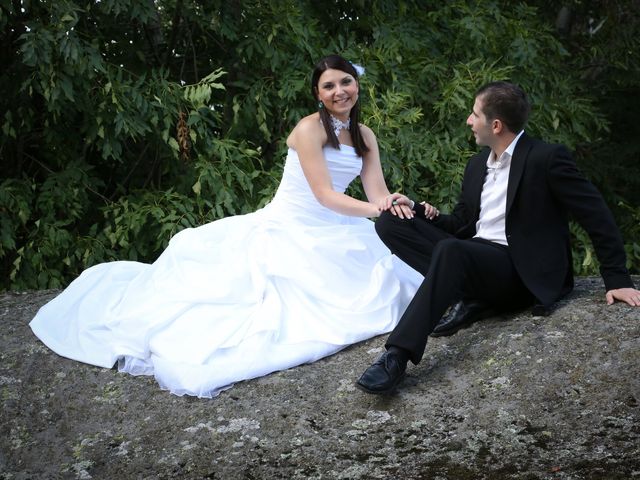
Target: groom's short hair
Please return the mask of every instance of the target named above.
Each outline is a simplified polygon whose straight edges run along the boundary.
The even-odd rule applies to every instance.
[[[522,88],[515,84],[503,81],[497,81],[488,83],[481,87],[476,93],[476,98],[481,98],[483,104],[482,111],[488,120],[500,119],[512,133],[519,133],[524,127],[528,119],[531,107],[526,94]]]

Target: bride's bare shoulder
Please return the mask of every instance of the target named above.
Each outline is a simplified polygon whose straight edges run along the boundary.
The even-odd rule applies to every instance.
[[[301,119],[293,129],[287,139],[287,145],[291,148],[295,149],[302,141],[318,141],[323,144],[326,143],[326,133],[321,123],[319,114],[316,112]]]

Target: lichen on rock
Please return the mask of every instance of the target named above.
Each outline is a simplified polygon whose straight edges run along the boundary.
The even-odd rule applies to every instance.
[[[454,479],[640,479],[640,310],[620,304],[606,305],[601,281],[596,278],[579,278],[574,292],[548,317],[532,317],[528,311],[486,319],[450,337],[430,339],[422,363],[409,366],[407,377],[393,397],[370,396],[352,387],[359,374],[381,353],[384,337],[373,338],[317,362],[241,383],[211,399],[177,397],[159,389],[152,378],[131,376],[67,360],[52,353],[33,336],[27,324],[40,306],[57,292],[4,293],[0,295],[0,478],[283,478],[296,479],[359,478]]]

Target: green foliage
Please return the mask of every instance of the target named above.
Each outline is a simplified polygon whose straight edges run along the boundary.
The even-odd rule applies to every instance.
[[[640,176],[636,174],[640,153],[640,125],[634,117],[640,106],[640,38],[637,33],[640,22],[640,11],[634,3],[623,0],[612,0],[605,2],[594,0],[571,0],[563,3],[562,13],[556,1],[538,0],[539,11],[549,24],[559,23],[558,38],[568,53],[567,60],[576,90],[585,92],[584,99],[585,110],[597,109],[607,125],[606,134],[594,141],[575,145],[577,158],[582,169],[596,184],[604,195],[617,220],[626,242],[629,267],[637,274],[640,269],[638,254],[640,250],[639,212],[640,206]],[[583,232],[574,244],[580,247],[573,251],[580,267],[589,257],[582,255],[590,246]],[[578,271],[593,273],[598,262],[589,259],[586,263],[594,266]]]
[[[453,0],[439,4],[415,0],[337,1],[328,8],[323,2],[279,0],[260,2],[253,0],[195,2],[182,0],[85,2],[71,0],[16,3],[0,0],[1,88],[0,155],[2,166],[0,193],[0,289],[50,288],[62,286],[91,264],[116,259],[153,261],[177,231],[223,217],[252,211],[268,202],[276,189],[284,158],[286,135],[297,121],[315,109],[308,87],[312,64],[325,54],[337,52],[367,68],[361,83],[362,119],[377,135],[388,187],[429,200],[446,210],[455,202],[465,162],[477,148],[465,123],[477,88],[488,80],[512,79],[529,91],[535,108],[527,131],[550,141],[564,143],[576,150],[578,161],[602,189],[620,220],[632,269],[640,269],[637,189],[621,187],[627,170],[608,169],[609,177],[597,173],[612,140],[626,158],[637,158],[638,150],[618,135],[617,121],[593,85],[602,90],[611,76],[618,89],[638,88],[638,56],[616,54],[618,47],[630,53],[639,43],[631,28],[605,21],[597,36],[578,28],[571,38],[560,37],[553,28],[556,5],[544,0],[524,2]],[[593,274],[597,268],[587,236],[573,226],[575,271]],[[591,6],[591,14],[609,17],[632,9]],[[608,68],[597,70],[588,66],[609,59]],[[618,101],[616,112],[626,111],[624,101]],[[350,192],[362,195],[357,184]]]

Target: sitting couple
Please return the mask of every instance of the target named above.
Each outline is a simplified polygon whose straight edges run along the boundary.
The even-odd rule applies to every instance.
[[[281,182],[271,203],[256,212],[225,218],[177,233],[154,264],[118,261],[91,266],[36,314],[30,325],[35,334],[54,351],[68,358],[107,368],[117,363],[120,371],[155,376],[160,386],[178,395],[214,396],[237,382],[313,361],[336,352],[346,346],[391,331],[386,352],[357,382],[362,389],[374,393],[390,392],[402,378],[408,360],[419,362],[428,338],[448,306],[460,300],[438,331],[444,335],[479,317],[496,305],[515,308],[533,302],[543,311],[572,288],[566,212],[574,213],[594,239],[610,300],[640,305],[640,293],[632,288],[618,231],[598,192],[578,173],[566,149],[532,140],[521,133],[529,108],[522,91],[507,83],[490,84],[479,92],[469,123],[479,143],[492,149],[470,159],[459,203],[451,215],[442,215],[431,204],[416,204],[403,195],[389,192],[384,180],[375,134],[359,121],[359,71],[339,55],[322,58],[311,74],[311,92],[319,110],[300,120],[287,139],[288,150]],[[359,175],[367,198],[366,202],[345,194],[348,184]],[[375,224],[366,217],[379,217]]]

